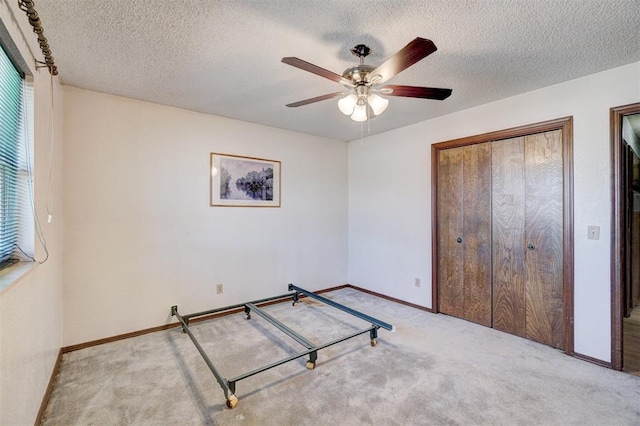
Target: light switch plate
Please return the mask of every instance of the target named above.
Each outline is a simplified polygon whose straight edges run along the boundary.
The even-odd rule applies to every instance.
[[[600,229],[599,226],[588,226],[588,239],[595,240],[599,240],[599,233]]]

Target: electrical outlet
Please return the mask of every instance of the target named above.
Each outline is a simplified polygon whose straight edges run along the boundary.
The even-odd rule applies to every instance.
[[[588,239],[595,240],[599,240],[599,230],[600,230],[599,226],[588,226]]]
[[[421,286],[421,282],[420,278],[415,278],[415,282],[413,283],[416,285],[414,286],[419,288]]]
[[[223,292],[223,284],[219,283],[221,284],[216,284],[216,293],[218,294],[222,294]]]

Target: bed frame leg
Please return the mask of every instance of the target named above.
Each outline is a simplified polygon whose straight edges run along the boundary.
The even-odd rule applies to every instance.
[[[236,382],[234,381],[227,381],[228,391],[225,388],[226,403],[227,407],[231,409],[235,407],[238,403],[238,399],[235,395],[235,386]]]
[[[251,319],[251,310],[249,306],[245,305],[244,307],[244,311],[246,315],[246,319],[248,320]]]
[[[293,299],[292,306],[296,306],[298,304],[299,300],[299,293],[296,291],[293,295]]]
[[[370,339],[371,339],[370,343],[372,347],[375,347],[377,344],[377,332],[378,328],[377,327],[373,327],[370,331]]]
[[[306,367],[311,370],[312,370],[315,368],[317,359],[317,351],[314,351],[309,354],[309,359],[306,364]]]
[[[171,307],[171,314],[172,316],[176,316],[178,313],[178,307],[179,306],[175,305]],[[188,317],[187,319],[183,318],[182,317],[182,321],[188,326],[189,322]],[[186,334],[186,330],[184,325],[182,325],[182,332]]]

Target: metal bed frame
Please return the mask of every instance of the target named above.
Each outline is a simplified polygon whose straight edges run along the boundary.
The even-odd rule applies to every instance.
[[[376,346],[377,331],[381,328],[391,331],[395,331],[393,326],[370,316],[289,283],[288,289],[290,293],[263,299],[185,315],[179,314],[177,306],[171,306],[171,314],[177,318],[182,326],[183,332],[187,334],[211,371],[225,394],[227,407],[233,408],[238,404],[238,399],[235,395],[237,382],[290,361],[309,355],[309,359],[306,364],[307,369],[315,369],[318,351],[320,350],[363,334],[369,333],[371,346]],[[229,379],[222,376],[189,328],[189,319],[233,310],[243,308],[247,320],[251,318],[252,312],[260,316],[297,342],[307,349],[280,360]],[[292,298],[293,306],[297,305],[301,295],[307,296],[371,323],[370,327],[322,344],[315,344],[256,306],[263,303]]]

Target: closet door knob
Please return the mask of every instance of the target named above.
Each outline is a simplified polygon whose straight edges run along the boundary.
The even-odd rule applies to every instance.
[[[457,243],[462,243],[463,239],[460,237],[459,237],[456,239]]]
[[[530,242],[527,246],[528,249],[530,250],[534,250],[535,248],[535,246],[531,243]]]

